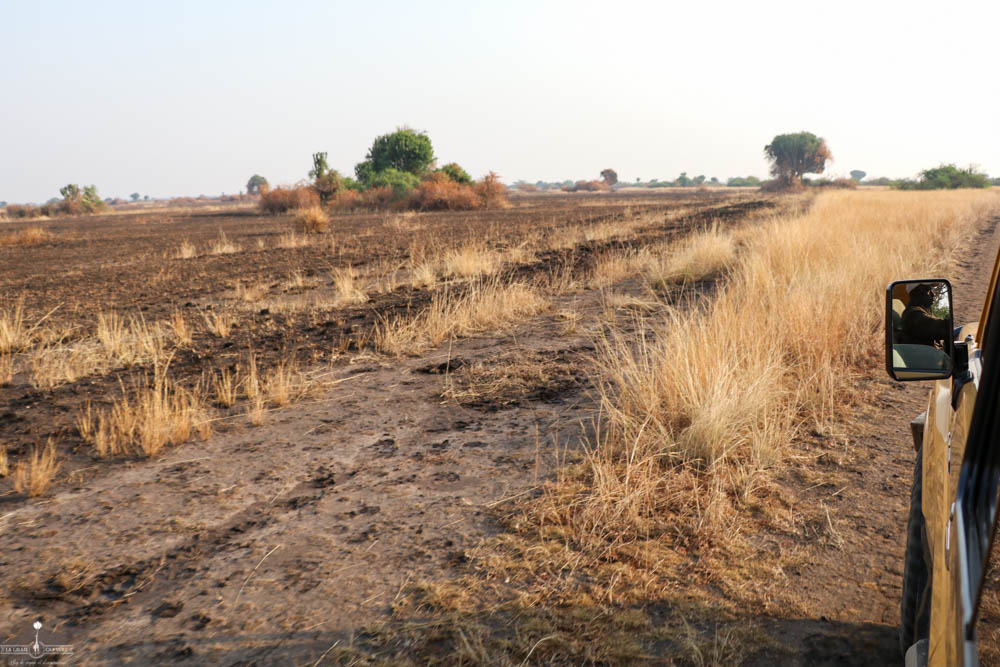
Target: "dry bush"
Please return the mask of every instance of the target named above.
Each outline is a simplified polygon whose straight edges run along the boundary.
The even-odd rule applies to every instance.
[[[310,187],[304,186],[292,188],[279,187],[262,194],[259,204],[260,208],[264,213],[273,214],[285,213],[295,209],[307,209],[320,207],[319,195]]]
[[[107,410],[92,414],[90,404],[78,416],[77,425],[82,437],[94,446],[101,457],[140,454],[150,458],[157,456],[167,445],[176,445],[187,441],[196,433],[204,439],[210,434],[210,422],[204,418],[201,393],[197,390],[187,390],[167,380],[165,367],[158,367],[151,382],[147,375],[133,382],[132,387]]]
[[[40,217],[42,214],[40,206],[28,205],[8,204],[5,208],[6,214],[11,219],[17,218],[19,219]]]
[[[175,259],[190,259],[195,257],[198,255],[196,246],[187,239],[184,239],[178,249],[174,256]]]
[[[46,492],[53,481],[61,465],[57,457],[53,441],[50,438],[44,448],[34,448],[30,460],[18,463],[14,472],[14,488],[17,493],[25,493],[30,497],[37,497],[42,495]]]
[[[610,186],[603,181],[594,180],[588,181],[581,180],[576,182],[571,188],[565,188],[567,191],[574,192],[584,191],[589,192],[600,192],[610,190]]]
[[[374,210],[389,208],[394,205],[398,208],[402,208],[400,201],[391,187],[385,186],[383,187],[375,187],[369,188],[361,193],[356,201],[356,206]],[[405,207],[405,201],[401,203]]]
[[[53,240],[54,235],[40,227],[29,227],[24,229],[19,230],[0,235],[0,247],[7,246],[19,246],[34,245]]]
[[[208,254],[213,255],[232,254],[240,251],[242,249],[239,246],[231,242],[224,233],[220,229],[219,236],[208,249]]]
[[[409,207],[418,210],[471,210],[485,207],[485,202],[474,186],[455,182],[443,173],[432,173],[419,184],[410,195]]]
[[[498,175],[491,171],[482,179],[474,184],[473,187],[482,202],[483,208],[502,208],[510,206],[506,196],[507,190],[506,186],[501,182]]]
[[[306,233],[326,233],[329,229],[329,216],[318,206],[293,211],[293,223],[297,229],[301,229]]]
[[[429,308],[415,317],[384,322],[376,328],[374,339],[376,351],[397,355],[418,353],[451,338],[468,336],[479,332],[501,328],[521,319],[534,315],[550,307],[548,299],[531,287],[518,283],[506,284],[494,278],[471,285],[467,290],[459,291],[447,290],[435,295]]]
[[[204,321],[209,332],[218,337],[227,339],[236,321],[234,316],[228,313],[216,311],[203,313]]]

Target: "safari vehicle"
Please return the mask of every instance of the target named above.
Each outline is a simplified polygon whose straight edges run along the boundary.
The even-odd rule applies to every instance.
[[[998,484],[1000,475],[1000,292],[997,286],[1000,258],[998,253],[979,322],[954,328],[951,285],[943,278],[892,282],[886,290],[886,363],[888,374],[898,381],[933,380],[926,411],[911,422],[916,459],[907,532],[901,607],[900,642],[907,665],[977,665],[979,661],[976,630],[986,571],[996,531]]]

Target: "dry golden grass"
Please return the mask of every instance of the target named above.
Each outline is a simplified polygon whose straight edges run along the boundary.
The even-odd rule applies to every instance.
[[[104,356],[115,364],[130,367],[140,363],[155,362],[164,357],[166,345],[164,332],[159,325],[148,325],[142,316],[132,316],[127,323],[122,317],[113,311],[106,313],[99,313],[97,319],[96,336],[103,350]]]
[[[40,227],[34,226],[0,235],[0,247],[7,246],[21,246],[34,245],[53,240],[54,235]]]
[[[308,234],[312,234],[325,233],[329,231],[329,216],[318,206],[314,207],[292,210],[292,221],[296,228],[302,230]]]
[[[42,389],[51,389],[96,373],[104,373],[110,370],[111,365],[97,343],[84,341],[73,345],[53,344],[33,348],[29,354],[31,369],[30,382],[34,387]]]
[[[174,259],[190,259],[195,257],[198,255],[196,246],[187,239],[184,239],[181,243],[177,251],[174,255]]]
[[[193,339],[189,328],[183,314],[179,311],[174,311],[169,322],[170,328],[177,342],[183,345],[190,345]]]
[[[385,322],[376,328],[374,339],[376,350],[393,355],[414,354],[435,346],[450,338],[467,336],[484,331],[502,328],[520,319],[534,315],[549,307],[549,300],[535,289],[519,283],[506,284],[494,278],[475,283],[462,292],[448,290],[435,295],[428,309],[416,317]]]
[[[9,473],[9,466],[6,445],[0,445],[0,478],[8,477]]]
[[[682,314],[672,310],[649,331],[634,335],[612,332],[601,340],[598,358],[603,424],[602,437],[592,442],[587,455],[588,485],[585,502],[578,499],[572,513],[574,530],[583,534],[618,535],[615,541],[663,531],[680,514],[687,513],[687,533],[709,539],[732,532],[734,502],[746,502],[784,459],[790,441],[802,427],[819,428],[842,415],[855,374],[875,368],[882,339],[871,334],[881,326],[881,290],[893,276],[934,273],[981,219],[1000,209],[1000,199],[991,193],[876,193],[840,192],[821,195],[808,213],[763,224],[744,233],[744,249],[733,263],[728,284],[711,303]],[[677,482],[686,476],[677,470],[689,470],[687,488]]]
[[[151,381],[146,375],[135,381],[129,390],[123,389],[123,394],[109,409],[93,414],[90,405],[78,415],[77,426],[82,437],[93,445],[101,457],[140,454],[150,458],[157,456],[168,444],[176,445],[187,441],[196,433],[204,439],[210,434],[210,422],[203,417],[202,398],[199,389],[190,390],[177,386],[166,378],[166,367],[160,365]]]
[[[410,285],[415,288],[430,288],[437,284],[438,280],[437,270],[435,264],[431,262],[424,261],[418,264],[411,270],[410,277]]]
[[[282,287],[287,290],[299,290],[305,287],[305,280],[301,271],[297,270],[293,270],[282,283]]]
[[[25,493],[30,497],[37,497],[43,495],[53,482],[61,464],[57,457],[53,441],[50,438],[44,448],[35,448],[29,460],[18,463],[14,471],[14,488],[17,493]]]
[[[502,264],[502,259],[499,253],[479,244],[468,244],[457,249],[446,251],[441,260],[441,269],[443,274],[449,277],[472,278],[495,273]]]
[[[335,269],[332,273],[336,297],[335,304],[339,307],[363,303],[367,301],[367,296],[362,288],[357,284],[358,273],[353,267],[349,267],[341,269]]]
[[[208,248],[207,254],[212,255],[217,255],[237,253],[242,249],[239,246],[228,239],[224,232],[220,231],[217,239]]]
[[[231,408],[237,403],[240,385],[239,372],[238,368],[233,370],[227,368],[213,374],[211,380],[212,392],[215,398],[215,403],[219,406],[225,408]]]
[[[691,235],[676,245],[657,255],[651,255],[649,261],[644,263],[643,272],[651,285],[658,288],[670,284],[686,284],[720,277],[736,262],[737,244],[731,232],[721,230],[715,225],[708,230]]]
[[[6,353],[22,351],[31,345],[32,338],[32,329],[27,326],[24,313],[23,300],[19,300],[8,308],[0,308],[0,353]]]
[[[219,338],[227,338],[231,332],[236,320],[234,316],[228,313],[219,311],[212,311],[203,313],[203,317],[208,331]]]
[[[262,282],[258,282],[246,286],[242,283],[238,283],[235,290],[235,297],[241,301],[252,304],[260,302],[263,297],[268,291],[268,286]]]
[[[14,373],[13,355],[5,353],[0,353],[0,387],[4,386],[10,382]]]
[[[290,249],[309,246],[311,242],[308,236],[297,234],[294,230],[280,235],[276,242],[277,248]]]

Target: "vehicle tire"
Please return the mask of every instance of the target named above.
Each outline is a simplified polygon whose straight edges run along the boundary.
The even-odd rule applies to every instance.
[[[902,653],[919,640],[928,637],[929,629],[931,594],[931,572],[924,517],[922,511],[922,448],[917,453],[911,493],[910,507],[907,528],[907,541],[904,562],[899,640]]]

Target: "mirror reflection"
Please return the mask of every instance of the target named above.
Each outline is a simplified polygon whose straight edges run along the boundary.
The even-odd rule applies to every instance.
[[[950,340],[952,333],[952,308],[948,284],[944,281],[908,281],[893,284],[891,294],[892,300],[891,311],[892,368],[898,379],[920,379],[938,377],[946,377],[951,373]]]

